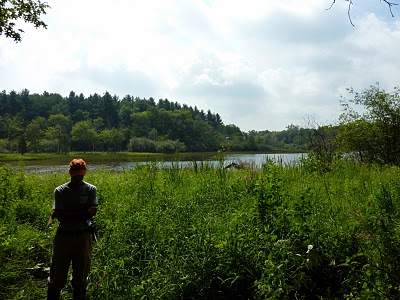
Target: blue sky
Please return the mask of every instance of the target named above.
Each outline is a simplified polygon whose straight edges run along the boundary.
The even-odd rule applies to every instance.
[[[329,10],[330,0],[245,1],[225,0],[119,0],[109,1],[99,0],[71,1],[49,0],[50,8],[44,19],[48,25],[48,30],[37,30],[22,24],[26,32],[20,44],[0,35],[0,89],[6,91],[27,89],[32,93],[55,92],[67,97],[71,90],[88,96],[94,93],[102,94],[107,91],[121,98],[128,94],[140,98],[168,99],[220,114],[225,124],[236,124],[242,131],[258,130],[283,130],[290,124],[304,126],[310,117],[320,124],[331,124],[336,122],[340,114],[340,95],[347,96],[345,88],[352,87],[359,91],[377,82],[388,91],[399,85],[400,71],[400,7],[393,7],[393,18],[387,5],[379,0],[354,1],[351,11],[354,28],[347,17],[348,2],[340,0]]]

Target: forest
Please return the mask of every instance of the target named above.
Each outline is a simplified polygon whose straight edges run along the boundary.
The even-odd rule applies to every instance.
[[[80,151],[117,152],[121,151],[170,153],[179,152],[204,152],[215,151],[224,147],[234,151],[293,152],[302,152],[308,150],[310,145],[307,139],[306,129],[290,124],[284,131],[254,131],[244,132],[234,124],[224,124],[220,114],[160,98],[157,103],[153,98],[146,99],[127,95],[121,98],[106,91],[102,96],[96,93],[87,97],[71,91],[68,97],[64,97],[57,93],[31,94],[26,88],[19,92],[14,91],[8,92],[4,90],[0,93],[0,153],[67,153],[71,151]]]

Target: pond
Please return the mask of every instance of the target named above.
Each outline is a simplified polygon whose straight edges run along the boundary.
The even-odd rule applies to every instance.
[[[91,163],[88,167],[88,171],[92,171],[107,170],[119,172],[119,171],[130,170],[134,168],[139,164],[140,165],[155,163],[160,167],[167,167],[177,166],[185,168],[186,167],[192,167],[195,163],[200,164],[206,162],[212,165],[217,165],[220,163],[216,157],[212,157],[204,161],[192,160],[170,161],[162,161],[155,162],[141,161],[137,162],[125,161],[102,163]],[[238,164],[245,164],[250,165],[256,168],[259,167],[269,159],[271,159],[282,165],[290,165],[299,163],[299,159],[308,155],[304,153],[291,153],[289,154],[228,154],[224,162],[224,166],[227,166],[233,163]],[[24,170],[28,173],[60,173],[68,171],[68,166],[57,164],[55,165],[34,165],[24,166]]]

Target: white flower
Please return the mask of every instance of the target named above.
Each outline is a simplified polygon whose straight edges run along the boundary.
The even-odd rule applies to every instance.
[[[313,248],[313,245],[308,245],[307,248],[308,250],[306,251],[307,255]]]

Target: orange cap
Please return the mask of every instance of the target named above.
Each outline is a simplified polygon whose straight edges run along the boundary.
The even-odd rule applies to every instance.
[[[82,175],[86,175],[86,162],[82,159],[74,159],[70,162],[69,166],[70,166],[69,172],[71,176]]]

